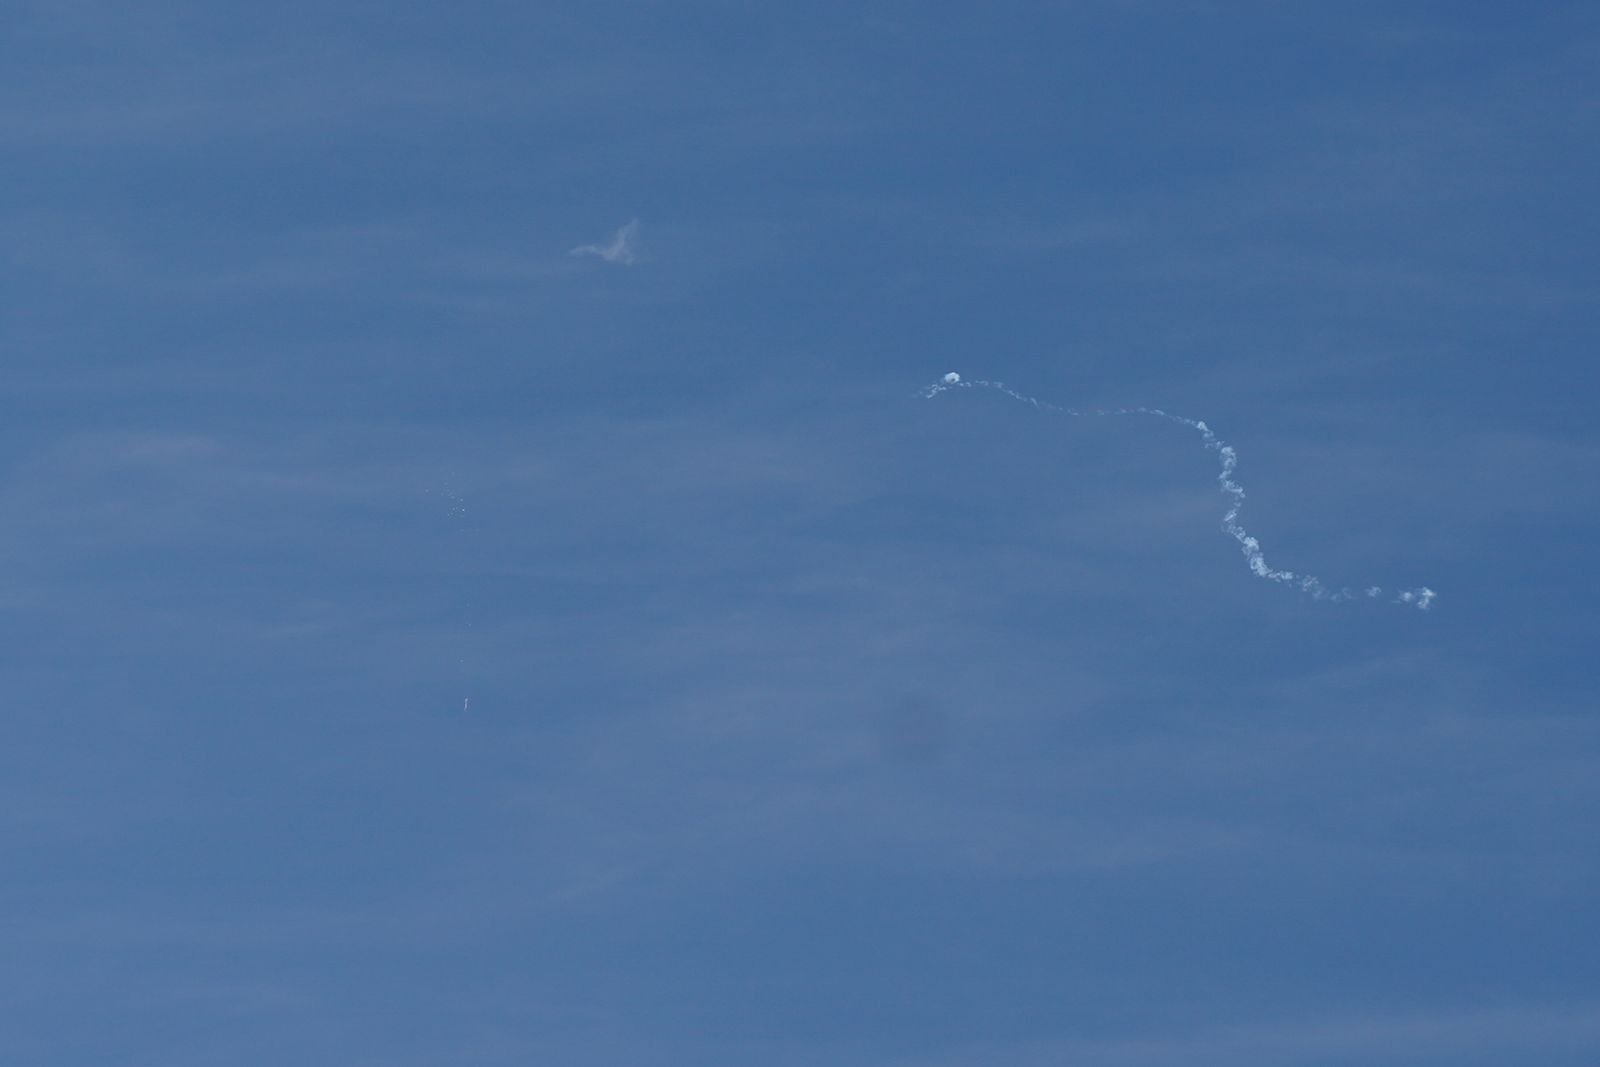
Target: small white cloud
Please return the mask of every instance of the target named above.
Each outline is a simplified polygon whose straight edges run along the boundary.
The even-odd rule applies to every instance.
[[[588,244],[577,246],[570,251],[569,255],[580,256],[590,255],[596,256],[607,262],[631,265],[639,261],[635,245],[640,223],[634,218],[617,230],[609,244]]]

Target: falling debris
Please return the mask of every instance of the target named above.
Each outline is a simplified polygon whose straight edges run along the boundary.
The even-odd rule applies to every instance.
[[[1238,459],[1235,449],[1219,439],[1206,422],[1168,413],[1162,409],[1145,407],[1081,410],[1059,407],[1020,393],[1002,383],[982,380],[963,381],[957,373],[949,372],[939,381],[923,389],[920,395],[928,400],[955,387],[993,390],[1047,412],[1076,417],[1087,416],[1110,417],[1138,415],[1164,419],[1198,431],[1207,449],[1219,453],[1221,470],[1217,479],[1222,493],[1230,499],[1222,521],[1222,528],[1237,541],[1252,573],[1263,579],[1297,587],[1314,599],[1336,601],[1352,600],[1358,597],[1376,598],[1383,594],[1382,587],[1374,585],[1355,592],[1347,588],[1332,589],[1315,576],[1273,567],[1267,561],[1258,539],[1247,531],[1238,519],[1245,497],[1245,490],[1233,477]],[[1399,590],[1392,602],[1427,611],[1438,594],[1428,586]]]

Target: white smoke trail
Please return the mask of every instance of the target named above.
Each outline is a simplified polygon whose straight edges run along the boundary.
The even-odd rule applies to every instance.
[[[606,244],[584,244],[569,250],[569,256],[595,256],[609,263],[614,263],[630,266],[638,262],[636,242],[640,224],[638,219],[632,219],[617,230],[610,242]]]
[[[1247,531],[1238,519],[1245,497],[1245,489],[1233,478],[1237,463],[1237,454],[1234,448],[1218,438],[1204,421],[1172,414],[1160,409],[1144,407],[1081,410],[1057,406],[1020,393],[999,381],[965,380],[957,373],[951,372],[921,391],[922,398],[931,399],[946,391],[959,388],[985,389],[998,392],[1042,411],[1076,417],[1087,416],[1111,417],[1137,415],[1159,418],[1183,425],[1198,432],[1207,449],[1218,452],[1221,469],[1217,479],[1222,493],[1229,499],[1222,521],[1222,529],[1237,541],[1252,573],[1266,580],[1294,586],[1318,600],[1342,601],[1360,598],[1375,599],[1383,595],[1383,588],[1373,585],[1356,592],[1344,587],[1332,589],[1315,576],[1273,567],[1267,562],[1257,538]],[[1427,611],[1438,594],[1427,586],[1398,590],[1392,602]]]

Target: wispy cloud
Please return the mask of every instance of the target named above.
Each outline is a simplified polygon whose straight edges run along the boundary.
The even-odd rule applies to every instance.
[[[640,225],[638,219],[632,219],[617,230],[610,242],[606,244],[588,244],[577,246],[568,253],[575,256],[594,255],[607,262],[631,265],[638,261],[636,240]]]
[[[1355,1015],[1288,1022],[1258,1022],[1219,1027],[1182,1036],[1052,1042],[989,1043],[964,1049],[952,1055],[905,1061],[924,1067],[949,1067],[980,1062],[1031,1064],[1091,1062],[1139,1067],[1163,1067],[1170,1064],[1288,1065],[1339,1061],[1350,1064],[1413,1063],[1489,1062],[1477,1056],[1486,1052],[1499,1059],[1544,1058],[1589,1050],[1600,1031],[1594,1022],[1593,1005],[1579,1002],[1486,1007],[1477,1005],[1430,1013]]]

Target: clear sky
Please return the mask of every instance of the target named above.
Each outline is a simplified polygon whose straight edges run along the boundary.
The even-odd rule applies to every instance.
[[[0,1062],[19,1065],[833,1067],[1589,1067],[1600,1060],[1600,723],[1596,719],[1600,217],[1600,10],[1590,3],[938,2],[145,3],[16,0],[0,29],[0,549]],[[1190,427],[1153,418],[1070,418],[983,388],[917,396],[948,370],[1076,410],[1148,405],[1205,422],[1237,452],[1245,522],[1272,564],[1385,595],[1333,603],[1254,576],[1223,526],[1217,456]],[[1390,602],[1392,590],[1436,589],[1430,611]]]

